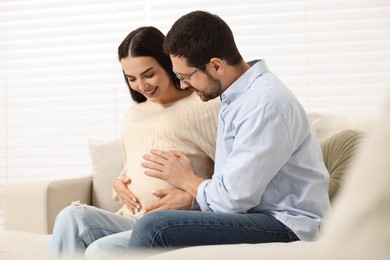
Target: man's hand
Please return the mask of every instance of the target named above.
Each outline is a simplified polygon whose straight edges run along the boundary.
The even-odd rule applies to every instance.
[[[184,154],[176,150],[168,152],[152,149],[150,155],[144,155],[143,157],[146,161],[141,164],[144,168],[150,169],[145,171],[146,175],[164,180],[176,187],[186,191],[190,193],[194,197],[196,197],[198,187],[204,179],[196,175],[193,168],[192,164],[189,158]]]
[[[132,213],[133,214],[135,214],[135,211],[140,211],[141,209],[141,204],[140,204],[138,199],[131,191],[128,187],[128,183],[129,185],[131,183],[131,179],[126,177],[127,176],[121,176],[121,177],[115,180],[113,184],[114,190],[115,190],[122,201]]]
[[[190,209],[192,205],[193,201],[193,196],[187,192],[180,189],[174,188],[172,189],[166,189],[158,190],[153,192],[154,195],[160,198],[160,199],[145,209],[145,214],[160,210],[183,210]]]

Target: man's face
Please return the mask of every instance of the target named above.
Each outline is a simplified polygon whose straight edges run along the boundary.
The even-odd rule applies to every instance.
[[[177,76],[180,80],[181,88],[188,88],[195,91],[198,95],[203,101],[207,101],[215,98],[222,93],[221,87],[221,81],[215,78],[209,73],[207,64],[205,64],[205,71],[203,71],[199,68],[191,67],[188,66],[185,58],[171,55],[171,58],[173,66],[173,70]]]

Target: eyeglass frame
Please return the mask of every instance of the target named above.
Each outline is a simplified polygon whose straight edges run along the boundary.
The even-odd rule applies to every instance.
[[[191,73],[186,77],[183,78],[182,76],[174,71],[173,71],[175,75],[179,80],[181,82],[188,84],[188,80],[197,72],[203,68],[204,68],[204,65],[200,65],[202,66],[199,66]]]

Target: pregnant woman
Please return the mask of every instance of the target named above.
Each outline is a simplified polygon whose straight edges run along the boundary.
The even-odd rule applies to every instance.
[[[202,178],[211,178],[213,170],[218,112],[220,105],[219,98],[203,103],[189,87],[184,90],[180,88],[180,82],[172,70],[171,58],[163,52],[163,43],[165,36],[157,29],[153,27],[142,27],[133,31],[123,40],[118,49],[119,60],[132,98],[135,102],[126,113],[122,137],[123,157],[123,170],[113,182],[115,200],[124,205],[116,214],[90,206],[77,204],[68,206],[59,213],[56,219],[52,238],[49,248],[50,256],[67,255],[103,256],[123,253],[126,249],[135,222],[149,212],[160,210],[196,209],[195,200],[189,193],[174,187],[167,182],[144,175],[145,169],[141,166],[142,156],[154,148],[167,151],[178,150],[184,153],[190,158],[198,172],[205,174]],[[185,84],[196,71],[190,75],[186,75],[186,80],[181,84]]]

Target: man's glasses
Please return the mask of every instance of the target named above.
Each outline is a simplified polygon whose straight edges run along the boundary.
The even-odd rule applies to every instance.
[[[202,66],[197,67],[193,72],[188,75],[189,76],[184,77],[180,75],[175,72],[174,73],[179,80],[184,83],[188,84],[188,79],[189,81],[190,77],[194,75],[195,73],[203,68],[203,64]]]

